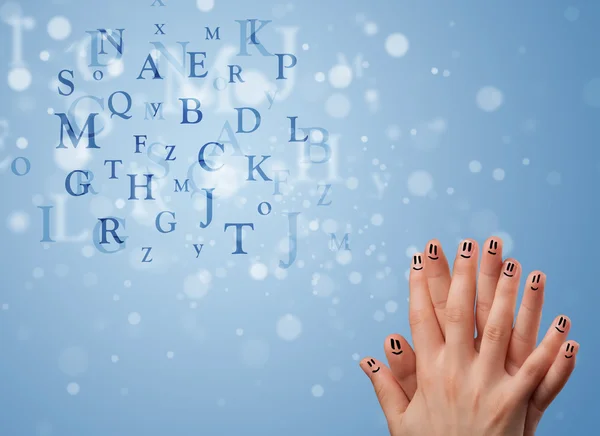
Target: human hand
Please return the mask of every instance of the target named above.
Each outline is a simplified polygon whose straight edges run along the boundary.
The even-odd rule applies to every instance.
[[[570,321],[565,315],[557,317],[540,346],[535,349],[543,302],[544,274],[537,271],[529,275],[520,310],[513,330],[513,320],[521,268],[516,260],[501,261],[502,240],[494,237],[485,242],[478,278],[476,283],[478,248],[473,240],[465,240],[459,246],[452,278],[440,244],[435,240],[428,243],[426,253],[414,254],[410,276],[410,321],[415,347],[415,353],[405,339],[398,335],[387,337],[385,346],[390,368],[375,359],[365,358],[360,364],[373,383],[392,435],[532,435],[544,411],[564,386],[574,367],[579,345],[573,341],[563,342],[570,328]],[[475,339],[475,324],[478,334]],[[473,310],[477,297],[477,308]]]

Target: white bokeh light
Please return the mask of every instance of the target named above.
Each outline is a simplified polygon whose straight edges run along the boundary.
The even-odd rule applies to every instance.
[[[329,81],[332,86],[339,89],[346,88],[351,84],[353,76],[352,69],[348,66],[343,64],[339,64],[330,69],[328,76]]]
[[[77,395],[80,391],[80,387],[78,383],[72,382],[67,385],[66,389],[69,394],[73,396]]]
[[[187,276],[184,281],[184,292],[188,298],[193,299],[200,299],[204,297],[209,291],[212,285],[212,275],[208,270],[204,269],[197,273],[192,275]]]
[[[486,112],[491,112],[495,111],[502,105],[504,98],[502,92],[498,89],[492,86],[484,86],[477,92],[476,99],[477,106],[482,110]]]
[[[362,280],[362,276],[360,272],[354,271],[349,274],[349,279],[350,283],[355,284],[359,284]]]
[[[433,186],[433,178],[430,173],[420,170],[412,173],[409,177],[407,183],[409,192],[413,195],[418,196],[425,196],[432,190]]]
[[[196,3],[198,9],[203,12],[208,12],[212,10],[214,8],[215,2],[214,0],[197,0]]]
[[[18,67],[10,70],[8,74],[8,86],[15,91],[20,92],[28,89],[32,82],[32,77],[31,73],[27,68],[23,67]]]
[[[131,312],[128,316],[128,320],[129,324],[133,325],[137,325],[140,324],[141,320],[141,315],[137,312]]]
[[[299,319],[295,316],[291,314],[286,314],[280,318],[277,322],[276,329],[277,335],[282,339],[286,341],[292,341],[298,338],[302,332],[302,324]]]
[[[345,95],[338,93],[332,95],[326,100],[325,105],[325,109],[328,115],[334,118],[344,118],[348,116],[350,112],[351,108],[351,104],[349,99]]]
[[[324,389],[321,385],[317,384],[313,386],[312,385],[311,392],[313,396],[318,398],[323,396],[324,394]]]
[[[258,263],[256,263],[252,264],[249,270],[250,274],[251,277],[255,280],[264,280],[268,275],[268,268],[265,264],[256,262]]]
[[[385,45],[386,52],[393,57],[401,57],[405,55],[409,49],[409,42],[405,35],[398,33],[393,33],[386,38]]]
[[[505,172],[504,170],[500,168],[497,168],[493,170],[493,174],[492,175],[495,181],[500,181],[504,180],[505,176]]]
[[[482,168],[482,164],[478,161],[476,160],[474,160],[469,162],[469,168],[470,172],[474,173],[478,173],[481,172]]]
[[[66,17],[60,16],[56,16],[51,18],[47,26],[47,30],[50,37],[56,40],[63,40],[69,37],[71,33],[71,25],[69,21]]]
[[[7,226],[12,232],[17,233],[23,233],[28,229],[30,221],[29,215],[27,213],[20,211],[15,211],[10,214],[7,219]]]

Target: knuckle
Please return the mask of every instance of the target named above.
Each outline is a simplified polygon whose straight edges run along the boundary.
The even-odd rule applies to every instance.
[[[489,313],[491,310],[492,306],[492,302],[482,300],[478,300],[477,303],[477,311],[483,313]]]
[[[443,310],[446,308],[447,300],[448,299],[442,298],[432,301],[432,302],[434,309],[439,310]]]
[[[448,323],[453,324],[463,322],[466,318],[466,311],[459,307],[446,307],[444,314],[445,319]]]
[[[412,328],[419,327],[423,322],[425,318],[423,310],[413,309],[412,308],[409,312],[409,324]]]
[[[484,330],[484,335],[485,339],[493,343],[497,343],[501,342],[507,338],[508,334],[507,330],[497,325],[492,324],[488,324]]]
[[[535,341],[534,339],[533,341],[531,337],[528,337],[526,333],[522,332],[517,328],[513,329],[512,334],[511,341],[514,340],[526,345],[531,345],[531,344],[535,345]]]
[[[527,365],[524,365],[521,369],[525,378],[530,379],[537,380],[541,378],[544,374],[544,370],[538,365],[531,364]]]

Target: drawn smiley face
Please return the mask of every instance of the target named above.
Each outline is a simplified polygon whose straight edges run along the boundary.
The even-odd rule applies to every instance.
[[[505,269],[503,272],[504,275],[508,277],[514,277],[516,270],[516,266],[515,264],[511,262],[507,262]]]
[[[561,316],[557,324],[557,326],[555,326],[555,329],[561,333],[564,333],[566,329],[567,325],[567,319]]]
[[[367,362],[369,366],[372,370],[372,373],[377,373],[380,369],[379,365],[378,367],[374,359],[371,358],[368,362],[367,360]],[[375,368],[375,367],[377,366],[377,368],[376,369],[372,369]]]
[[[473,243],[470,241],[464,241],[462,245],[462,247],[460,255],[461,257],[466,259],[471,258],[472,254],[473,247]]]
[[[535,291],[536,291],[539,289],[539,285],[541,277],[541,274],[537,274],[532,277],[531,285],[531,289]]]
[[[413,267],[412,269],[416,271],[422,270],[423,268],[422,258],[421,255],[414,255],[413,258]]]
[[[565,358],[569,359],[573,357],[574,355],[574,346],[568,343],[567,343],[566,347],[566,351]]]
[[[494,240],[490,240],[489,249],[488,248],[488,253],[492,255],[496,255],[497,253],[498,246],[498,242]]]
[[[391,338],[390,341],[391,349],[392,349],[391,353],[395,355],[399,355],[403,353],[403,351],[401,348],[401,344],[399,340],[394,338]]]
[[[438,248],[436,244],[431,243],[429,246],[429,249],[428,258],[432,260],[437,260],[439,259],[438,254]]]

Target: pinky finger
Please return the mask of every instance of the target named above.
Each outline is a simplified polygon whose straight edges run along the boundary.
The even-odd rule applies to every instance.
[[[576,361],[576,356],[579,350],[579,344],[574,341],[567,341],[562,346],[548,372],[532,396],[530,402],[529,410],[527,415],[526,430],[525,435],[533,434],[544,412],[561,391],[567,382],[574,369]]]
[[[361,361],[360,366],[372,382],[376,395],[389,424],[399,419],[408,406],[409,402],[407,397],[389,368],[379,361],[373,358],[366,358]]]

